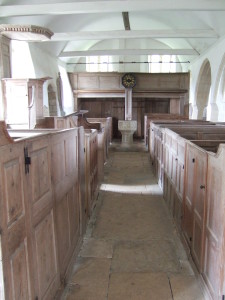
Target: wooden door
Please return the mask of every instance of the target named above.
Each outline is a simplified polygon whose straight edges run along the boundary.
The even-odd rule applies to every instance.
[[[207,161],[207,153],[202,149],[196,146],[191,144],[187,144],[187,158],[186,162],[185,183],[184,211],[183,222],[183,228],[185,236],[187,241],[190,245],[192,256],[195,261],[196,265],[200,272],[202,271],[204,254],[205,225],[206,191],[206,183]]]
[[[56,214],[55,218],[56,222],[57,242],[58,246],[58,254],[60,275],[60,279],[63,283],[66,271],[76,245],[80,235],[80,210],[79,199],[78,176],[78,136],[77,129],[71,129],[61,133],[56,133],[51,138],[52,151],[51,154],[51,163],[53,178],[52,177],[53,185],[53,190],[55,202],[55,210]]]
[[[184,235],[186,239],[188,244],[191,245],[193,237],[193,214],[194,200],[195,180],[196,180],[195,175],[195,168],[196,154],[193,148],[188,144],[187,143],[186,156],[186,160],[185,181],[184,202],[183,228]]]
[[[5,299],[9,300],[14,299],[22,299],[27,300],[34,299],[37,295],[30,275],[33,271],[33,255],[31,239],[31,233],[28,224],[30,221],[30,210],[26,198],[26,183],[24,161],[24,143],[19,143],[16,145],[8,145],[0,148],[0,214],[1,238],[2,257],[4,274],[5,294]]]
[[[32,276],[35,283],[35,291],[39,299],[48,299],[53,298],[59,285],[59,280],[57,256],[57,251],[55,227],[55,212],[53,200],[53,193],[51,181],[51,150],[49,136],[46,136],[41,138],[33,139],[25,144],[25,148],[31,160],[31,164],[29,166],[29,173],[26,174],[26,186],[30,188],[28,190],[27,201],[30,206],[31,225],[30,223],[32,238],[33,264],[33,274]]]
[[[206,235],[205,244],[205,253],[203,273],[204,278],[213,296],[213,299],[222,299],[222,297],[225,293],[225,267],[224,232],[224,216],[225,212],[224,203],[225,192],[224,181],[225,149],[224,145],[220,145],[220,148],[216,154],[209,154],[208,159],[207,192],[206,226],[205,235]]]
[[[205,226],[205,220],[206,198],[206,186],[207,164],[207,154],[203,149],[198,148],[196,152],[195,173],[194,179],[195,181],[194,199],[193,216],[193,226],[192,249],[192,254],[199,271],[202,272],[204,253]]]
[[[177,164],[177,174],[176,187],[176,191],[174,207],[174,215],[177,226],[178,226],[179,230],[181,230],[181,226],[183,214],[183,202],[184,182],[184,169],[185,161],[184,163],[185,155],[185,144],[184,140],[179,139],[178,142]]]

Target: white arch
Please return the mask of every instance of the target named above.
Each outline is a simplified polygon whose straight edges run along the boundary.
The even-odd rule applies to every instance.
[[[200,69],[200,70],[197,82],[195,94],[195,102],[197,111],[196,115],[198,119],[202,119],[206,116],[206,112],[208,105],[211,87],[211,68],[210,63],[208,59],[205,59]]]
[[[216,79],[214,93],[213,98],[213,102],[211,105],[213,104],[214,109],[217,109],[217,113],[214,112],[214,120],[217,116],[216,121],[225,121],[225,54],[224,54],[220,64]]]

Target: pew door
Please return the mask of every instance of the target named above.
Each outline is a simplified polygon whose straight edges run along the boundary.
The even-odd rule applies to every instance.
[[[204,250],[205,228],[205,220],[206,198],[206,187],[207,165],[207,153],[203,150],[197,149],[196,153],[195,172],[195,177],[194,175],[195,181],[194,199],[193,216],[193,228],[192,249],[192,254],[198,268],[201,273],[203,266]]]
[[[26,182],[28,193],[28,199],[30,207],[31,224],[33,261],[33,271],[32,278],[35,283],[36,295],[38,295],[38,299],[53,299],[54,296],[59,285],[59,278],[57,254],[55,219],[55,209],[53,201],[53,191],[51,181],[51,148],[49,136],[44,136],[41,138],[36,138],[26,142],[25,148],[29,157],[30,157],[31,163],[28,167],[30,172],[26,174]]]
[[[208,155],[208,163],[207,186],[207,201],[206,224],[206,230],[205,253],[203,276],[213,296],[213,299],[222,299],[222,297],[225,293],[225,255],[224,240],[225,236],[224,234],[225,222],[224,218],[225,212],[225,207],[224,203],[225,197],[224,172],[225,160],[225,146],[221,144],[217,153]]]
[[[21,143],[4,146],[0,148],[0,215],[1,237],[1,247],[3,266],[5,293],[5,299],[9,300],[14,299],[21,299],[26,300],[35,299],[36,294],[34,288],[33,282],[31,280],[29,275],[32,274],[33,268],[32,264],[33,260],[33,254],[31,246],[31,232],[29,231],[30,211],[27,199],[28,199],[28,195],[26,193],[26,184],[24,160],[24,144],[22,141]]]
[[[80,236],[80,218],[81,220],[79,197],[78,166],[78,134],[77,129],[74,128],[61,133],[60,132],[52,135],[51,140],[52,149],[51,154],[51,161],[53,190],[55,202],[55,214],[56,232],[58,248],[58,254],[60,277],[61,282],[65,282],[65,277],[69,263],[71,259]]]
[[[204,255],[204,240],[205,234],[204,230],[205,224],[206,191],[206,183],[207,161],[207,153],[203,150],[192,144],[187,144],[186,154],[187,153],[185,180],[184,207],[183,224],[183,228],[185,237],[191,249],[192,255],[200,272],[202,272],[203,259]]]
[[[194,200],[195,178],[195,159],[196,159],[194,151],[189,145],[187,145],[186,154],[186,167],[185,172],[184,199],[184,203],[183,226],[183,232],[189,246],[191,245],[193,232],[193,214]]]

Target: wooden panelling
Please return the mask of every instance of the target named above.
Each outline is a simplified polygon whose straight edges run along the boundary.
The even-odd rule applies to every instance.
[[[205,255],[203,275],[207,282],[213,296],[216,300],[216,297],[224,295],[225,291],[224,276],[224,259],[225,255],[224,250],[224,238],[225,240],[224,231],[224,216],[225,212],[224,207],[224,185],[223,181],[224,175],[225,151],[224,145],[220,145],[219,149],[217,154],[210,154],[208,157],[207,195],[206,218],[206,232]]]
[[[95,196],[97,190],[98,184],[98,152],[98,136],[96,131],[94,130],[86,130],[85,132],[85,136],[86,162],[85,170],[86,186],[86,206],[88,217],[90,217],[92,210],[94,201],[96,197]]]
[[[179,114],[175,114],[169,113],[167,113],[171,111],[167,110],[169,111],[158,113],[160,112],[154,111],[147,113],[148,112],[146,109],[144,116],[144,135],[145,143],[147,146],[151,137],[150,138],[151,132],[150,130],[150,134],[148,129],[149,129],[151,121],[152,121],[160,120],[160,122],[163,122],[163,120],[168,121],[176,120],[173,122],[177,122],[180,118],[180,120],[185,120],[188,118],[184,116],[180,116]],[[148,137],[148,133],[149,135]]]
[[[79,225],[79,217],[74,224],[78,226],[72,230],[75,232],[76,237],[72,238],[70,231],[71,222],[70,209],[72,208],[75,214],[74,218],[80,215],[76,214],[79,210],[79,195],[77,190],[78,184],[78,134],[77,130],[64,132],[63,135],[59,133],[52,137],[52,174],[54,174],[53,179],[53,187],[56,203],[56,228],[58,244],[58,249],[60,272],[61,279],[63,278],[74,250],[75,243],[78,239]],[[78,193],[73,193],[75,189]],[[58,164],[57,171],[56,168],[57,163]]]
[[[79,127],[78,130],[78,151],[79,155],[78,166],[78,173],[79,175],[78,180],[78,184],[79,190],[78,188],[80,207],[80,222],[81,226],[80,230],[81,230],[80,234],[84,234],[86,230],[86,227],[88,219],[88,215],[86,197],[86,174],[85,170],[86,166],[86,162],[85,151],[86,153],[85,144],[85,132],[83,127]]]
[[[80,232],[79,234],[80,224],[80,211],[79,202],[77,201],[78,197],[78,187],[77,185],[71,189],[68,193],[67,198],[68,196],[68,201],[69,221],[69,225],[70,243],[71,245],[75,245],[78,239]]]
[[[18,248],[13,254],[10,259],[10,271],[12,275],[12,283],[11,298],[14,299],[30,299],[29,286],[29,270],[27,269],[28,261],[27,244],[25,238],[24,242],[22,242]]]
[[[5,299],[31,299],[34,295],[34,285],[29,275],[32,269],[33,255],[31,245],[31,241],[29,237],[29,231],[26,230],[27,221],[30,217],[29,210],[27,203],[27,196],[25,193],[26,188],[24,162],[24,144],[22,144],[3,146],[0,149],[0,203],[1,207],[0,212],[1,240],[3,267],[5,287]]]
[[[168,74],[164,73],[149,73],[135,73],[136,81],[137,81],[134,91],[143,90],[141,91],[155,90],[157,91],[166,89],[175,91],[181,91],[184,93],[189,90],[189,73],[172,73]],[[120,90],[124,88],[121,83],[121,79],[124,73],[101,73],[94,73],[69,73],[70,82],[73,90],[88,90],[95,89],[104,90],[108,89],[110,90],[115,89]]]
[[[78,132],[78,149],[74,148],[74,142],[67,140],[68,145],[64,145],[59,139],[57,140],[52,154],[52,158],[55,168],[53,179],[56,186],[57,186],[56,199],[63,197],[63,190],[69,188],[69,182],[68,178],[63,181],[67,171],[69,172],[67,175],[75,168],[73,160],[75,156],[71,155],[74,151],[78,151],[79,160],[78,163],[79,176],[78,193],[80,208],[80,220],[83,233],[85,232],[86,225],[92,211],[92,207],[97,194],[96,193],[99,182],[103,175],[103,167],[108,155],[108,148],[112,140],[112,117],[102,118],[84,118],[84,116],[78,113],[74,113],[63,117],[54,117],[42,119],[39,123],[39,127],[44,128],[48,126],[52,128],[59,126],[58,121],[61,121],[63,128],[73,128],[79,125]],[[64,151],[64,146],[66,150]]]
[[[109,76],[99,76],[99,79],[100,89],[104,90],[111,89],[120,89],[120,83],[121,85],[120,77],[118,77],[118,75],[114,75]],[[88,89],[90,88],[89,86]]]
[[[14,160],[10,160],[9,162],[4,163],[3,167],[4,169],[5,189],[6,193],[5,196],[7,208],[7,222],[8,226],[14,221],[24,214],[24,206],[23,185],[22,180],[23,178],[21,172],[22,172],[19,158],[15,158]]]
[[[224,202],[224,198],[225,188],[223,182],[224,175],[225,153],[224,138],[225,130],[224,126],[206,122],[201,125],[197,122],[192,124],[170,123],[157,121],[150,124],[151,135],[150,152],[152,163],[157,166],[154,169],[159,182],[161,177],[160,172],[163,172],[163,195],[165,200],[178,228],[184,236],[190,249],[190,253],[200,274],[204,280],[213,300],[223,299],[225,292],[225,224],[224,219],[225,215]],[[195,140],[189,141],[186,136],[190,136]],[[163,156],[159,150],[159,144],[163,151]]]
[[[201,150],[198,154],[196,163],[195,184],[195,197],[194,202],[195,200],[193,211],[193,234],[192,253],[200,272],[202,272],[203,263],[204,255],[204,248],[205,220],[206,198],[206,187],[207,165],[207,152]]]
[[[46,298],[50,297],[46,295],[47,291],[49,290],[51,286],[57,278],[58,269],[56,255],[56,249],[55,232],[54,225],[53,210],[51,210],[49,214],[36,226],[34,230],[35,234],[35,245],[37,264],[38,282],[39,294],[41,299]],[[58,282],[57,285],[55,283],[55,288],[58,286]]]
[[[83,168],[79,164],[80,149],[78,145],[78,133],[80,129],[76,128],[60,132],[54,131],[39,136],[23,139],[11,144],[6,138],[8,145],[0,146],[0,217],[1,241],[5,296],[6,300],[17,299],[53,299],[65,280],[69,265],[82,233],[81,226],[81,191],[78,171]],[[25,166],[25,152],[32,163]],[[83,152],[84,143],[81,147]]]
[[[112,117],[113,123],[113,138],[121,138],[121,134],[118,130],[118,120],[124,120],[125,114],[125,102],[124,98],[109,98],[105,99],[95,98],[89,98],[85,99],[81,99],[81,110],[88,110],[87,118],[101,118]],[[134,137],[139,138],[143,138],[144,134],[144,115],[147,113],[169,113],[169,99],[163,100],[158,99],[138,98],[133,97],[132,104],[132,119],[137,121],[137,130],[134,134]]]
[[[198,268],[201,273],[202,269],[204,254],[204,233],[205,229],[204,227],[206,200],[206,186],[207,158],[207,154],[204,150],[199,148],[192,144],[187,144],[186,178],[185,182],[186,182],[185,188],[184,205],[183,227],[186,238],[191,247],[192,254]]]

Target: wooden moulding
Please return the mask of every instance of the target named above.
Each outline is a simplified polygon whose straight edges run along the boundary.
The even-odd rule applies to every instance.
[[[14,142],[12,138],[10,136],[7,130],[6,123],[4,121],[0,121],[0,146],[6,145]]]
[[[62,286],[62,279],[66,278],[71,265],[73,254],[77,252],[82,238],[81,234],[82,226],[80,222],[81,216],[81,201],[79,197],[81,183],[80,179],[81,175],[80,171],[84,169],[84,163],[80,164],[79,146],[83,150],[84,144],[78,139],[79,128],[50,132],[46,135],[36,136],[0,147],[0,208],[1,247],[5,295],[5,299],[13,299],[15,294],[18,299],[55,299],[55,295]],[[30,160],[29,171],[25,173],[24,160],[24,149],[27,149],[27,153]],[[1,135],[6,128],[3,122],[0,123]]]
[[[51,39],[51,38],[54,33],[50,30],[47,28],[34,25],[29,25],[1,24],[0,27],[0,32],[1,34],[6,36],[11,39],[21,40],[24,41],[42,40],[47,40]]]

